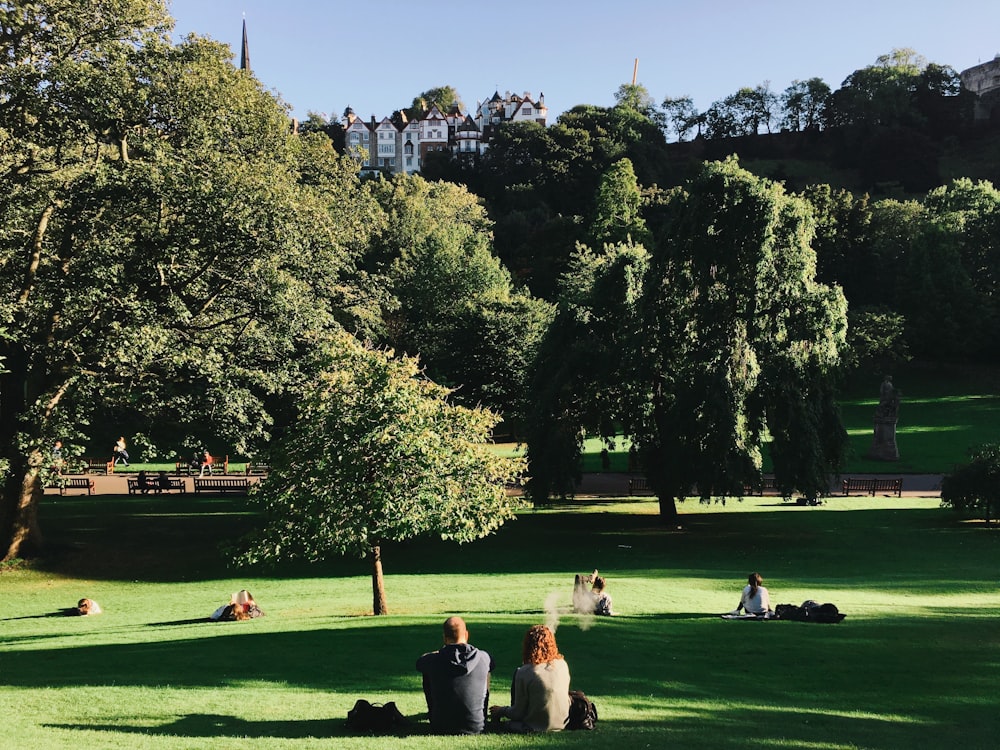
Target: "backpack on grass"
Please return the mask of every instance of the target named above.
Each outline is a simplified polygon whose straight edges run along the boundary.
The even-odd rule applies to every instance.
[[[566,730],[593,730],[598,719],[598,714],[595,704],[581,691],[572,689],[569,693],[570,697],[570,705],[569,714],[566,721]]]
[[[410,722],[399,710],[394,701],[383,704],[374,704],[364,699],[358,699],[352,709],[347,713],[346,727],[353,732],[377,734],[399,733],[407,729]]]

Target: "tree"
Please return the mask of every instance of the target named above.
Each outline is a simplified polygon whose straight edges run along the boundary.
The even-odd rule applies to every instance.
[[[492,253],[490,223],[477,198],[460,186],[442,182],[431,183],[418,176],[401,175],[371,184],[372,193],[386,212],[387,219],[369,254],[369,266],[383,268],[394,300],[385,311],[386,333],[383,341],[395,349],[420,357],[431,379],[456,389],[455,400],[470,406],[483,402],[512,420],[520,410],[525,369],[516,365],[530,359],[550,316],[549,305],[514,289],[509,273]]]
[[[676,98],[666,97],[661,104],[661,107],[671,131],[676,134],[678,141],[684,141],[693,129],[697,127],[700,135],[700,120],[696,109],[690,96],[684,96]]]
[[[773,435],[772,454],[779,485],[813,494],[826,483],[826,473],[836,467],[846,437],[833,410],[829,384],[846,334],[846,304],[840,290],[816,283],[810,211],[804,202],[786,194],[780,185],[758,178],[741,169],[735,160],[709,164],[671,204],[673,220],[652,257],[644,295],[643,378],[632,392],[629,431],[639,446],[651,487],[661,499],[661,516],[669,523],[677,513],[673,499],[686,496],[694,485],[701,497],[738,494],[759,475],[765,431]]]
[[[411,119],[419,118],[433,106],[437,106],[440,111],[447,114],[452,108],[457,108],[461,111],[465,111],[465,106],[458,93],[453,87],[445,85],[432,88],[419,94],[413,99],[410,107],[406,110],[407,116]]]
[[[792,131],[801,131],[820,128],[824,121],[827,102],[831,94],[830,88],[822,79],[813,77],[805,81],[795,80],[783,93],[781,97],[782,114],[781,126]]]
[[[607,244],[628,243],[645,244],[650,235],[640,211],[642,198],[631,161],[627,159],[622,159],[611,166],[603,175],[596,195],[594,216],[591,226],[591,239],[597,248]]]
[[[676,517],[676,500],[694,491],[702,497],[741,494],[745,484],[759,481],[765,434],[772,435],[771,451],[779,487],[815,496],[826,487],[827,475],[841,460],[846,439],[833,399],[832,380],[846,337],[846,303],[839,289],[816,283],[810,210],[805,201],[786,194],[780,185],[755,177],[732,160],[709,164],[683,189],[664,196],[667,217],[652,252],[621,248],[598,260],[583,253],[577,272],[567,277],[560,310],[540,357],[536,404],[528,449],[533,499],[570,487],[583,429],[608,434],[610,425],[619,425],[638,447],[651,486],[660,500],[661,519],[670,524]]]
[[[309,342],[320,340],[341,321],[351,323],[365,303],[353,290],[353,254],[361,243],[368,222],[354,172],[314,138],[292,139],[285,110],[252,77],[232,67],[229,48],[194,36],[173,47],[165,38],[166,17],[158,1],[133,0],[97,5],[84,1],[32,3],[6,16],[0,75],[9,104],[0,117],[0,255],[0,316],[10,323],[0,349],[8,370],[0,376],[0,453],[9,464],[0,502],[0,538],[5,559],[39,551],[43,540],[37,518],[48,448],[56,437],[81,445],[107,417],[153,425],[176,445],[206,425],[239,452],[266,440],[273,418],[269,407],[306,364]]]
[[[242,562],[301,560],[318,561],[336,553],[367,558],[372,567],[373,613],[388,614],[382,567],[382,545],[429,534],[463,543],[487,536],[512,517],[518,501],[505,491],[522,469],[520,460],[495,455],[486,444],[498,418],[485,409],[469,409],[449,403],[448,390],[420,376],[417,360],[368,349],[345,336],[327,351],[321,374],[302,391],[303,401],[295,425],[275,448],[272,473],[256,497],[269,519],[263,529],[249,538]]]
[[[915,95],[920,84],[921,74],[927,64],[925,59],[909,48],[899,48],[877,58],[875,64],[855,71],[847,77],[840,87],[831,97],[828,112],[832,125],[920,126],[924,119],[915,106]]]
[[[1000,513],[1000,444],[993,443],[980,446],[971,451],[971,461],[943,478],[941,488],[941,504],[962,513],[981,515],[987,524]]]

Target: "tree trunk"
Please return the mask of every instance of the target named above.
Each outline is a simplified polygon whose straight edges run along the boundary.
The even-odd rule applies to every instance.
[[[674,496],[658,496],[660,516],[660,522],[664,525],[673,525],[677,523],[678,515]]]
[[[380,549],[380,545],[373,545],[369,555],[372,565],[373,615],[383,615],[388,614],[385,592]]]
[[[3,562],[27,555],[37,554],[41,551],[43,540],[38,520],[38,506],[42,493],[42,489],[38,466],[28,465],[19,483],[16,478],[8,482],[4,494],[3,501],[10,516],[9,528],[4,529],[6,549]]]

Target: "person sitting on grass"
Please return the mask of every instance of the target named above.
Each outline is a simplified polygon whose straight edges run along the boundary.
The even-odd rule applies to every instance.
[[[82,616],[102,614],[102,610],[97,602],[88,598],[84,598],[79,600],[76,610],[77,614]]]
[[[606,591],[606,579],[599,575],[594,577],[591,592],[594,598],[594,607],[593,611],[595,615],[608,616],[613,615],[611,597]]]
[[[522,644],[522,666],[517,669],[512,680],[511,706],[490,706],[491,718],[495,721],[505,718],[511,721],[502,727],[507,731],[523,733],[557,731],[564,729],[569,716],[570,700],[569,692],[570,674],[566,661],[559,652],[553,632],[546,625],[534,625],[527,631]]]
[[[251,594],[246,590],[242,590],[233,594],[229,604],[221,606],[210,615],[210,619],[216,621],[241,621],[263,616],[264,612],[258,607]]]
[[[488,653],[470,644],[467,626],[462,617],[452,616],[445,621],[443,627],[443,648],[424,654],[416,660],[416,670],[422,674],[423,690],[428,709],[431,731],[441,734],[479,734],[483,732],[489,696],[490,675],[494,667],[493,659]]]
[[[729,614],[733,616],[738,616],[742,610],[748,615],[768,618],[774,616],[770,605],[769,592],[762,584],[762,578],[758,572],[751,572],[748,577],[748,583],[743,589],[738,607]]]

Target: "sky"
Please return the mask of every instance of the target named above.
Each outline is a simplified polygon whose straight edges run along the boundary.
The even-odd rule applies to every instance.
[[[436,86],[454,86],[468,111],[495,93],[544,94],[550,125],[559,114],[579,104],[610,106],[620,85],[630,83],[638,59],[637,80],[658,104],[666,97],[690,96],[699,112],[740,89],[766,83],[779,95],[794,81],[820,77],[835,91],[850,74],[897,48],[911,48],[929,61],[962,71],[1000,54],[1000,0],[757,0],[505,0],[499,3],[476,0],[360,0],[169,0],[177,40],[191,32],[230,44],[238,65],[242,23],[246,18],[252,70],[258,79],[290,106],[292,115],[302,120],[311,112],[338,119],[349,105],[360,117],[379,119],[410,105],[415,96]]]

